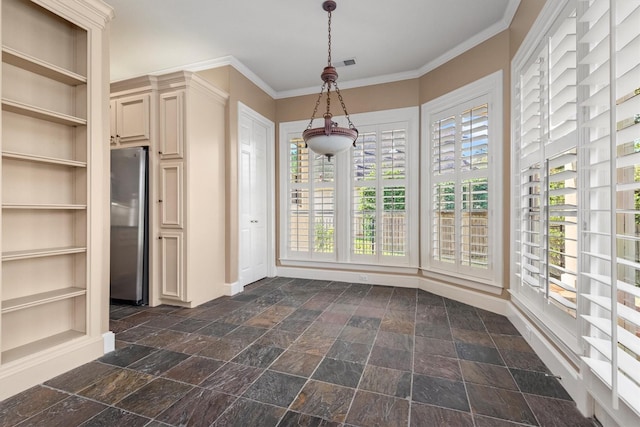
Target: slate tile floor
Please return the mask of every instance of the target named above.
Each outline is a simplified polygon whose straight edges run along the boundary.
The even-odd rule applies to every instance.
[[[116,351],[0,403],[0,426],[164,426],[168,425],[265,427],[272,426],[449,426],[457,427],[518,426],[595,426],[593,420],[582,418],[568,395],[506,318],[422,291],[336,282],[279,278],[265,279],[247,287],[241,295],[221,298],[194,309],[163,306],[153,308],[118,305],[111,306],[111,328],[116,334]]]

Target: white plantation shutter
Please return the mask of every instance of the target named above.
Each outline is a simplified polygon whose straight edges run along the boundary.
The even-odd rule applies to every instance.
[[[334,163],[328,161],[325,156],[319,156],[311,152],[306,148],[303,140],[297,135],[290,135],[289,140],[288,162],[289,170],[288,178],[289,198],[287,209],[288,220],[287,241],[287,252],[294,257],[313,259],[321,259],[335,254],[335,231],[334,227],[335,209],[334,202],[335,196]]]
[[[359,136],[352,154],[352,220],[351,256],[354,261],[363,262],[378,262],[387,259],[387,263],[406,263],[409,258],[408,248],[407,185],[407,122],[371,126],[361,126]]]
[[[551,27],[548,37],[544,37],[535,54],[523,67],[516,84],[515,93],[517,106],[514,123],[516,173],[515,182],[516,237],[515,250],[516,276],[523,287],[516,287],[514,291],[553,332],[558,330],[549,322],[559,322],[572,336],[576,345],[575,318],[577,314],[578,240],[578,226],[577,97],[576,79],[577,57],[576,19],[575,10],[568,9]]]
[[[431,157],[430,162],[430,239],[430,259],[436,266],[458,272],[472,273],[480,277],[487,276],[490,265],[490,225],[489,206],[491,202],[489,174],[490,126],[489,105],[485,99],[479,98],[442,112],[435,116],[430,125],[429,141]]]
[[[640,148],[640,7],[640,2],[633,0],[613,0],[609,1],[580,1],[578,19],[582,25],[579,40],[584,53],[581,57],[580,88],[585,94],[580,103],[586,113],[582,126],[585,137],[583,150],[589,185],[583,190],[588,207],[583,214],[585,225],[582,234],[585,262],[582,276],[585,292],[582,297],[586,333],[583,338],[587,346],[586,355],[582,358],[594,374],[612,390],[614,409],[619,398],[640,415]]]

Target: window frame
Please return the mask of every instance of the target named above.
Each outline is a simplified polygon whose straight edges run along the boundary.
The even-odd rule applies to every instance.
[[[279,124],[279,139],[281,148],[279,153],[280,237],[280,263],[285,266],[315,267],[340,269],[347,268],[365,268],[372,271],[380,271],[404,273],[417,270],[419,257],[418,253],[419,200],[418,196],[419,166],[418,156],[419,140],[419,107],[408,107],[396,109],[354,114],[350,115],[351,119],[361,132],[373,127],[383,127],[397,123],[405,123],[407,135],[406,148],[407,152],[406,161],[405,195],[407,218],[407,257],[379,257],[375,259],[353,256],[351,241],[352,236],[353,192],[354,182],[352,173],[353,153],[352,149],[334,156],[331,161],[335,163],[335,250],[333,256],[314,256],[311,252],[307,255],[291,253],[288,248],[289,228],[289,216],[288,195],[290,191],[289,172],[287,166],[289,162],[289,152],[286,148],[291,137],[300,136],[308,124],[308,120],[301,121],[283,122]],[[339,123],[345,121],[344,116],[334,116],[333,120]]]
[[[424,171],[421,178],[421,199],[422,203],[421,226],[421,268],[424,275],[435,279],[446,280],[493,293],[500,293],[503,287],[503,240],[501,236],[503,209],[503,183],[501,177],[503,162],[502,152],[504,147],[503,136],[504,132],[503,121],[503,72],[500,70],[421,105],[421,170]],[[489,252],[488,266],[486,270],[454,264],[447,265],[433,259],[432,245],[433,233],[432,228],[433,210],[429,208],[432,202],[431,190],[433,185],[442,180],[432,176],[431,137],[431,130],[434,122],[453,112],[459,113],[483,103],[487,103],[489,114],[489,145],[487,178],[489,187],[489,204],[488,208],[489,222],[488,244]],[[459,172],[459,165],[456,165],[452,178],[458,186],[464,180]]]

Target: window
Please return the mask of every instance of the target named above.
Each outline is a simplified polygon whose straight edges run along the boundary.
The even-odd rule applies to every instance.
[[[585,167],[584,209],[582,216],[585,226],[581,234],[584,260],[582,309],[586,332],[583,338],[587,348],[584,360],[596,377],[610,388],[614,397],[624,402],[640,415],[640,280],[640,154],[640,60],[638,56],[640,49],[640,2],[626,0],[614,2],[613,7],[597,2],[580,2],[579,22],[583,23],[579,47],[585,53],[580,59],[582,77],[579,86],[584,95],[581,104],[584,108],[582,161]]]
[[[501,252],[501,241],[494,230],[499,230],[500,201],[502,189],[498,171],[501,166],[502,125],[501,98],[501,71],[423,105],[423,170],[428,172],[423,175],[423,203],[425,213],[423,232],[423,267],[430,271],[461,276],[501,288],[499,267]]]
[[[547,335],[580,370],[588,391],[619,425],[636,425],[640,411],[640,237],[640,60],[637,54],[640,48],[640,3],[635,0],[565,0],[549,5],[553,19],[539,19],[543,29],[536,32],[534,43],[525,43],[514,59],[513,172],[513,301],[530,316]]]
[[[281,165],[289,165],[281,170],[282,194],[289,195],[282,208],[281,230],[285,230],[282,241],[282,262],[315,261],[372,265],[416,266],[418,210],[417,185],[418,164],[417,157],[417,107],[380,112],[352,115],[352,120],[358,124],[359,136],[354,148],[329,160],[308,151],[300,135],[308,122],[281,123],[281,137],[287,149],[281,152]]]
[[[514,271],[518,285],[512,288],[515,301],[523,304],[557,337],[557,342],[567,346],[570,351],[577,351],[579,345],[576,331],[578,267],[579,258],[578,237],[578,169],[577,94],[576,7],[565,10],[551,25],[547,37],[542,38],[516,78],[514,92],[516,103],[514,118],[515,177],[513,198],[515,225]]]

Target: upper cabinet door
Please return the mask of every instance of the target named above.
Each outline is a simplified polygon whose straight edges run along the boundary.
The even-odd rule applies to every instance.
[[[160,95],[160,145],[159,152],[161,160],[168,159],[180,159],[184,157],[184,91],[177,91]]]
[[[116,139],[121,143],[125,143],[144,140],[149,140],[150,136],[150,94],[145,94],[116,100]]]

